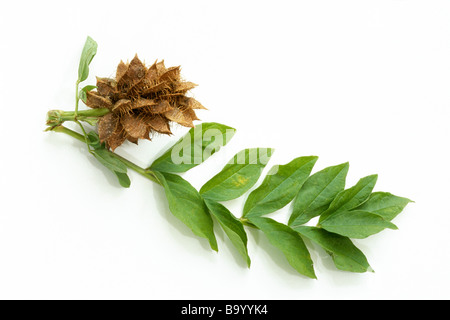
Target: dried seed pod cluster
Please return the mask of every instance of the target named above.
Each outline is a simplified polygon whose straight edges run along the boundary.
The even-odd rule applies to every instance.
[[[114,150],[126,140],[135,143],[140,139],[150,139],[153,133],[171,134],[170,127],[171,121],[187,127],[193,127],[193,121],[198,119],[193,109],[205,109],[200,103],[193,98],[185,94],[197,85],[191,82],[182,81],[180,75],[180,67],[165,68],[164,61],[158,62],[147,68],[136,55],[132,61],[128,63],[121,62],[118,66],[115,79],[107,78],[97,78],[97,90],[87,92],[86,99],[86,105],[91,108],[108,108],[111,112],[100,118],[98,124],[98,132],[101,141],[106,143],[107,147]]]

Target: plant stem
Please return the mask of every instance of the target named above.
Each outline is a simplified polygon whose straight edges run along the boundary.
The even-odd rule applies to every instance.
[[[239,220],[243,225],[254,228],[258,229],[254,224],[250,222],[247,218],[241,217]]]
[[[150,180],[159,184],[161,184],[159,180],[156,176],[151,170],[145,169],[141,167],[121,156],[117,154],[110,151],[110,152],[113,156],[121,161],[129,168],[140,174]]]
[[[52,128],[50,131],[65,133],[66,134],[84,143],[85,141],[84,136],[74,131],[63,126],[59,126]]]
[[[57,126],[61,125],[64,121],[84,121],[92,124],[99,119],[98,118],[110,113],[110,110],[106,108],[99,108],[97,109],[92,109],[77,111],[72,111],[52,110],[47,113],[47,125],[52,126]]]
[[[76,120],[75,121],[80,127],[84,135],[84,139],[89,153],[93,154],[93,151],[92,151],[88,141],[88,137],[86,132],[83,126],[80,121]]]
[[[146,178],[156,183],[161,185],[160,181],[152,171],[141,167],[121,156],[113,152],[107,151],[114,157],[122,162],[130,169],[140,174]],[[85,138],[86,137],[66,127],[62,126],[56,126],[51,129],[51,131],[59,132],[64,133],[84,143],[86,142]]]
[[[79,116],[78,115],[79,98],[79,86],[80,80],[77,80],[76,83],[76,89],[75,100],[76,98],[75,105],[75,117]]]

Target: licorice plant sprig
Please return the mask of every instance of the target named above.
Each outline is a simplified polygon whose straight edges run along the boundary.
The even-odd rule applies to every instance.
[[[312,172],[319,157],[313,156],[298,157],[285,164],[272,166],[260,183],[261,176],[275,149],[265,147],[244,149],[239,152],[214,176],[198,190],[180,175],[204,162],[232,139],[237,129],[215,122],[192,124],[198,119],[194,110],[205,108],[196,100],[186,94],[197,85],[182,79],[180,66],[166,68],[163,61],[156,61],[148,68],[136,55],[129,63],[119,62],[115,78],[97,78],[96,85],[85,85],[80,90],[80,84],[88,78],[90,64],[97,51],[97,43],[88,36],[81,55],[76,86],[74,111],[50,110],[47,115],[47,131],[63,133],[84,143],[88,152],[117,177],[119,185],[128,189],[131,183],[128,174],[129,168],[163,188],[172,214],[186,225],[195,235],[208,241],[212,250],[219,251],[214,231],[214,223],[221,227],[248,267],[251,263],[247,246],[248,241],[246,228],[256,228],[268,238],[269,242],[283,253],[289,263],[298,273],[309,278],[317,278],[307,243],[315,243],[330,255],[337,269],[358,273],[373,271],[362,251],[354,244],[354,239],[363,239],[387,229],[398,229],[391,221],[412,201],[386,192],[373,192],[378,175],[370,175],[359,180],[354,186],[346,187],[346,179],[350,163],[339,164]],[[161,156],[154,160],[148,168],[143,168],[116,153],[115,149],[127,141],[136,144],[142,139],[152,140],[161,134],[172,135],[171,127],[176,124],[192,128]],[[241,197],[246,197],[240,218],[231,212],[223,203]],[[282,223],[266,216],[291,204],[291,208],[288,223]],[[67,128],[63,124],[68,121],[76,122],[80,132]],[[80,100],[91,109],[79,110]],[[95,129],[86,130],[86,123]],[[318,223],[311,225],[313,218]]]

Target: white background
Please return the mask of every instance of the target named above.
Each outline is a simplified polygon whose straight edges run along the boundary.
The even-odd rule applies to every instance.
[[[381,0],[306,1],[10,1],[1,3],[0,16],[1,171],[0,216],[0,298],[8,299],[450,299],[449,121],[450,117],[450,1]],[[210,110],[197,113],[202,120],[220,122],[238,129],[231,143],[207,162],[184,175],[197,188],[218,172],[233,154],[245,147],[272,147],[277,149],[270,164],[285,163],[298,156],[319,155],[315,170],[349,161],[348,187],[368,174],[379,173],[376,191],[386,191],[415,200],[394,222],[399,228],[354,242],[366,255],[375,273],[355,274],[338,271],[324,251],[313,245],[311,252],[319,280],[311,280],[297,274],[259,231],[248,230],[252,266],[248,270],[222,231],[217,227],[219,253],[210,250],[205,240],[196,237],[170,213],[162,189],[131,171],[132,188],[121,189],[111,174],[88,155],[82,144],[62,134],[44,133],[46,112],[52,108],[72,110],[79,55],[88,34],[100,44],[87,83],[94,83],[96,76],[113,76],[118,61],[132,59],[136,53],[148,64],[164,58],[167,66],[181,65],[183,77],[200,85],[191,93]],[[174,136],[122,147],[116,151],[144,167],[188,129],[176,127]],[[239,217],[244,198],[227,204]],[[288,206],[270,217],[283,221],[289,212]]]

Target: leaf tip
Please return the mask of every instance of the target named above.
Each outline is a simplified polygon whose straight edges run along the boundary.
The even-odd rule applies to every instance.
[[[393,230],[398,230],[398,227],[394,224],[389,222],[389,225],[386,227]]]
[[[218,251],[218,245],[215,239],[215,238],[213,239],[209,239],[209,243],[212,250],[218,253],[219,249]]]
[[[247,256],[245,260],[246,260],[246,263],[247,269],[250,269],[251,265],[251,260],[249,256],[248,257],[248,253]]]

